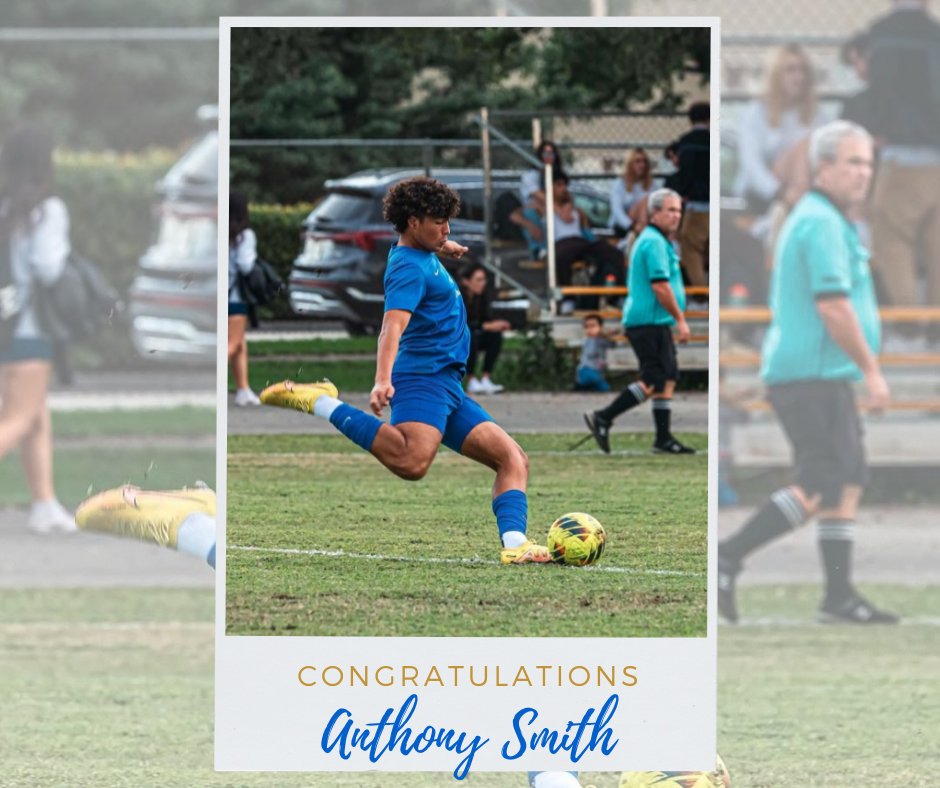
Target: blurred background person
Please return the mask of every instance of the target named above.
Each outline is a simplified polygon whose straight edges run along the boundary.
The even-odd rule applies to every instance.
[[[706,286],[709,260],[710,107],[707,102],[697,102],[690,107],[688,117],[692,128],[677,141],[678,170],[673,181],[675,189],[683,199],[683,218],[679,230],[680,255],[682,268],[691,286]]]
[[[753,212],[764,213],[777,199],[792,205],[798,198],[794,186],[787,182],[791,167],[786,164],[788,155],[811,131],[822,123],[822,115],[818,109],[812,65],[804,50],[799,45],[789,44],[777,50],[768,69],[765,92],[762,98],[753,100],[744,110],[738,128],[740,163],[735,189],[737,194],[745,198]]]
[[[466,310],[470,332],[470,352],[467,363],[467,392],[473,394],[497,394],[505,388],[492,380],[492,374],[501,351],[503,338],[502,332],[508,331],[511,327],[508,321],[494,318],[492,312],[491,295],[489,291],[486,270],[482,264],[473,262],[462,266],[459,273],[460,287]],[[477,364],[481,351],[483,355],[483,365],[481,375],[476,374]]]
[[[651,162],[646,151],[639,147],[631,150],[626,160],[623,173],[613,181],[610,191],[610,215],[609,226],[617,238],[624,238],[630,232],[639,233],[646,224],[645,199],[652,187],[653,180]]]
[[[918,305],[920,282],[924,280],[927,304],[940,304],[940,24],[928,14],[924,0],[895,0],[890,12],[873,23],[867,34],[867,71],[870,99],[870,131],[881,144],[879,166],[871,206],[873,262],[888,301],[892,305]]]
[[[568,176],[557,170],[553,174],[554,229],[556,281],[560,286],[572,284],[573,266],[583,260],[591,266],[590,281],[591,285],[599,285],[607,281],[620,285],[625,282],[625,263],[623,255],[618,248],[598,238],[591,229],[589,220],[585,213],[574,204],[574,200],[568,188]],[[532,205],[515,209],[510,216],[511,221],[519,226],[537,256],[541,257],[546,246],[545,238],[546,234],[544,210]],[[577,302],[584,308],[596,309],[599,302],[598,296],[581,296]]]
[[[248,354],[246,331],[251,306],[245,300],[241,279],[250,273],[257,260],[257,238],[249,223],[248,198],[243,194],[232,191],[229,200],[229,271],[228,310],[228,359],[235,385],[234,405],[241,407],[260,405],[260,400],[250,387],[248,379]]]
[[[544,180],[544,169],[545,165],[551,164],[555,173],[564,173],[564,167],[560,153],[554,142],[544,139],[536,148],[534,152],[537,159],[543,164],[539,167],[534,167],[524,173],[520,179],[520,196],[524,207],[531,206],[543,213],[545,203]]]
[[[847,96],[843,99],[840,115],[842,119],[857,123],[868,129],[872,127],[871,93],[868,86],[868,68],[869,46],[867,31],[862,31],[847,39],[840,50],[840,62],[845,66],[851,69],[862,86],[856,93]]]
[[[60,504],[53,490],[52,429],[47,397],[54,350],[51,342],[42,329],[35,299],[40,287],[53,285],[62,272],[70,251],[68,211],[63,201],[55,196],[51,134],[38,127],[22,127],[10,134],[0,153],[0,311],[4,316],[0,345],[0,458],[18,447],[32,501],[27,527],[38,533],[75,530],[74,517]]]

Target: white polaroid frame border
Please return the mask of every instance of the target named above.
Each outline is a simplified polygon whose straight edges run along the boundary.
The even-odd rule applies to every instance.
[[[711,205],[719,206],[719,20],[715,17],[362,18],[221,17],[219,47],[219,228],[217,400],[217,497],[218,525],[216,620],[215,767],[221,771],[435,771],[533,771],[707,770],[714,769],[716,749],[716,675],[717,637],[715,573],[717,542],[717,374],[710,375],[708,398],[708,618],[705,638],[499,638],[275,637],[226,635],[227,367],[227,251],[231,29],[238,27],[705,27],[711,29]],[[389,747],[390,727],[398,719],[417,736],[429,726],[437,732],[454,731],[450,740],[405,754]],[[387,709],[384,737],[370,752],[354,746],[341,755],[341,731],[346,722],[373,735]],[[557,741],[569,746],[555,752],[520,741],[545,728],[557,732]],[[709,372],[718,370],[718,310],[709,310]],[[719,261],[719,210],[710,214],[710,260]],[[369,686],[348,686],[353,669],[369,668]],[[435,667],[445,686],[423,685]],[[417,688],[401,680],[404,669],[420,677]],[[598,668],[616,672],[616,687],[598,675]],[[516,681],[520,667],[525,668],[534,687]],[[712,266],[711,285],[718,292],[718,271]],[[475,668],[478,687],[469,683],[469,667]],[[572,741],[587,714],[579,741]],[[574,684],[592,676],[583,687]]]

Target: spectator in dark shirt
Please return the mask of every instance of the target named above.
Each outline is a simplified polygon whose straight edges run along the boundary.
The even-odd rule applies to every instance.
[[[495,383],[491,377],[502,347],[502,332],[510,329],[509,321],[493,318],[491,298],[487,288],[487,276],[485,267],[479,263],[467,263],[460,270],[459,274],[461,293],[465,304],[471,337],[470,344],[470,352],[467,363],[467,392],[473,394],[495,394],[503,390],[503,386]],[[484,355],[482,373],[479,378],[476,374],[477,361],[481,351]]]
[[[673,182],[684,203],[684,213],[679,232],[682,265],[691,286],[705,286],[707,281],[709,234],[710,121],[710,108],[708,103],[694,103],[689,109],[689,119],[693,128],[677,140],[678,158],[678,171]]]
[[[873,263],[890,304],[917,305],[919,291],[926,289],[928,304],[940,304],[940,169],[940,24],[929,15],[923,0],[895,0],[892,11],[874,22],[868,33],[868,75],[871,115],[869,130],[881,144],[878,173],[872,199]],[[919,288],[918,249],[927,263],[923,273],[927,288]]]
[[[867,129],[872,125],[871,93],[868,87],[868,35],[866,31],[853,36],[844,43],[840,52],[840,59],[843,65],[853,69],[858,79],[863,83],[864,87],[856,93],[846,97],[843,101],[840,117],[845,120],[857,123]]]

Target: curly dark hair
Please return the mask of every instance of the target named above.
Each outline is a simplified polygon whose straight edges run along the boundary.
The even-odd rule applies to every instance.
[[[427,177],[415,177],[397,183],[390,188],[383,201],[383,217],[401,234],[407,227],[409,217],[449,219],[454,218],[459,211],[460,199],[457,193],[444,183]]]

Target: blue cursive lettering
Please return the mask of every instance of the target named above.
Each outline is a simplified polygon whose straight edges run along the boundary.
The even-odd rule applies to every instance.
[[[506,741],[501,750],[502,756],[507,760],[516,760],[525,754],[527,750],[545,749],[554,754],[560,751],[568,751],[571,763],[576,763],[588,752],[593,751],[599,747],[603,755],[609,755],[619,742],[619,738],[611,742],[614,731],[607,726],[613,717],[619,703],[618,694],[612,694],[596,714],[593,707],[587,709],[580,721],[569,721],[562,732],[545,728],[533,733],[527,738],[522,728],[532,726],[538,717],[538,711],[530,707],[521,709],[513,718],[513,730],[516,741]],[[589,730],[591,735],[585,738]]]
[[[455,767],[454,776],[459,780],[465,778],[470,771],[474,756],[489,740],[474,735],[471,739],[468,733],[429,725],[415,732],[408,724],[414,714],[418,701],[417,695],[412,694],[405,701],[392,722],[395,709],[387,708],[378,722],[370,722],[361,727],[355,726],[352,713],[344,708],[337,709],[328,722],[321,737],[321,747],[326,754],[335,751],[344,761],[350,758],[353,750],[359,749],[367,753],[371,762],[376,763],[388,752],[396,750],[406,756],[412,753],[424,753],[433,746],[465,756]]]

